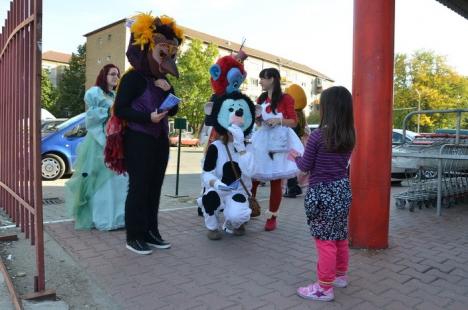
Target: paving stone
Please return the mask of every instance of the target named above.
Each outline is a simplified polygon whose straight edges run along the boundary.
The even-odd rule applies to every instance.
[[[302,199],[284,199],[278,223],[278,229],[272,232],[263,231],[264,218],[253,220],[248,224],[246,236],[239,238],[227,236],[218,242],[207,240],[201,218],[196,216],[196,209],[161,212],[159,218],[163,236],[172,242],[173,248],[166,251],[155,250],[150,256],[138,256],[125,249],[125,232],[75,231],[72,222],[45,225],[46,229],[86,272],[94,276],[99,285],[104,288],[123,309],[361,309],[467,309],[468,297],[468,237],[468,206],[458,206],[444,210],[443,217],[437,217],[433,209],[417,210],[413,213],[391,207],[389,250],[372,251],[351,249],[350,254],[350,284],[347,288],[335,290],[335,301],[331,303],[319,303],[301,299],[295,293],[296,288],[314,281],[316,277],[316,249],[305,224]]]

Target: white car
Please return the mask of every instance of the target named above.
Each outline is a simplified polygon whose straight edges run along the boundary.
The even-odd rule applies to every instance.
[[[403,143],[403,130],[401,129],[393,129],[392,132],[392,145],[398,145]],[[419,134],[417,133],[412,131],[406,130],[406,134],[405,143],[409,143],[413,141],[416,137]]]
[[[318,129],[319,125],[320,124],[308,124],[308,128],[310,129],[310,132],[312,132],[316,129]]]
[[[399,182],[402,180],[415,175],[417,171],[410,170],[402,168],[398,168],[394,166],[395,160],[392,156],[391,179],[393,181]],[[403,129],[392,129],[392,147],[394,147],[403,144]],[[405,143],[410,143],[417,137],[418,133],[412,131],[406,130]]]
[[[41,108],[41,121],[53,120],[57,118],[51,113],[47,110],[43,108]]]

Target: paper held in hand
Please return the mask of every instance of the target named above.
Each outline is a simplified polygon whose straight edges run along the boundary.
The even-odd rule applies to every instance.
[[[163,111],[167,111],[171,109],[175,106],[180,103],[181,99],[174,95],[170,93],[163,102],[158,109],[158,110]]]
[[[222,184],[219,188],[219,189],[224,191],[237,190],[240,184],[240,179],[237,179],[237,180],[228,185],[224,186]]]

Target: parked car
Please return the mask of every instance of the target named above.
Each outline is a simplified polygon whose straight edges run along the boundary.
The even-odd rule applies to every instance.
[[[73,163],[75,162],[77,155],[76,151],[79,144],[87,134],[85,123],[85,113],[82,113],[63,122],[55,127],[56,130],[47,135],[43,135],[41,145],[41,156],[42,154],[41,169],[43,180],[55,180],[60,178],[65,174],[70,174],[73,170]]]
[[[200,142],[198,138],[193,137],[193,136],[192,132],[182,131],[181,142],[181,146],[199,146]],[[170,145],[173,146],[177,146],[179,142],[179,139],[178,132],[175,132],[175,133],[171,135],[169,139],[170,141]]]
[[[450,134],[455,135],[456,133],[456,129],[436,129],[435,132],[437,134]],[[466,129],[460,129],[459,134],[462,135],[468,135],[468,130]]]
[[[391,177],[391,182],[400,182],[404,179],[409,177],[413,177],[418,171],[409,170],[401,168],[397,168],[394,164],[395,160],[396,159],[392,158]],[[403,129],[392,129],[392,147],[394,147],[403,144]],[[412,131],[406,130],[405,143],[410,143],[416,138],[418,134]]]
[[[404,144],[403,143],[403,130],[401,129],[393,129],[392,132],[392,145]],[[406,130],[406,134],[405,143],[409,143],[413,141],[416,137],[419,134],[417,133],[412,131]]]

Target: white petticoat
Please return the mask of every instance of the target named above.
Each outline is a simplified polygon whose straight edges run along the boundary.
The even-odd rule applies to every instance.
[[[266,126],[262,126],[252,135],[252,143],[255,154],[255,171],[252,178],[258,180],[265,181],[281,179],[288,179],[296,176],[299,170],[295,162],[288,159],[288,153],[292,148],[301,154],[304,154],[304,146],[296,134],[291,128],[283,126],[270,127]],[[272,152],[272,158],[269,152]]]

